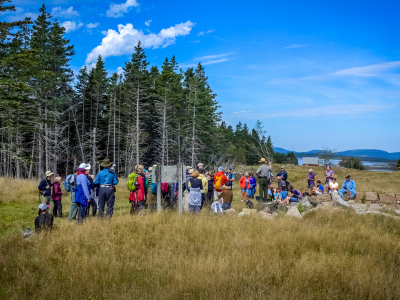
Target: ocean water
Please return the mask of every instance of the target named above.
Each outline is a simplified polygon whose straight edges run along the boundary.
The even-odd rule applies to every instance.
[[[390,168],[387,162],[373,162],[366,160],[362,160],[362,164],[369,167],[369,171],[374,171],[391,172],[394,170]],[[331,160],[331,164],[334,165],[338,165],[340,161],[341,160]],[[302,158],[298,158],[299,165],[303,165],[303,160]]]

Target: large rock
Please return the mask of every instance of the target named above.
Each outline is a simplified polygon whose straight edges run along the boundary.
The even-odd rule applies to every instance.
[[[309,202],[308,197],[306,197],[301,200],[302,206],[302,210],[305,211],[310,209],[314,206]]]
[[[347,201],[349,205],[352,205],[356,203],[356,201],[354,200],[349,200]]]
[[[265,212],[269,214],[273,214],[272,213],[269,207],[265,207],[267,208],[264,208],[263,212]]]
[[[365,200],[368,201],[375,202],[379,200],[378,195],[374,192],[366,192],[365,196]]]
[[[355,198],[355,200],[363,200],[365,196],[363,192],[357,192]]]
[[[365,204],[352,204],[354,205],[350,205],[350,208],[354,210],[357,214],[366,214],[368,210],[367,205]]]
[[[332,208],[332,206],[333,202],[331,201],[326,201],[328,202],[323,202],[319,204],[319,207],[322,208]]]
[[[373,203],[372,202],[368,209],[371,212],[380,212],[380,211],[382,208],[379,204]]]
[[[277,208],[277,212],[287,212],[288,210],[288,209],[285,204],[281,203],[279,203]]]
[[[299,211],[297,206],[295,206],[291,207],[287,212],[287,215],[290,216],[296,217],[298,218],[302,218],[302,216]]]
[[[335,193],[333,193],[332,196],[333,201],[332,206],[335,207],[339,207],[348,208],[349,206],[349,204],[345,201],[343,199],[339,194]]]
[[[236,210],[232,208],[231,208],[229,209],[228,209],[224,211],[226,215],[227,214],[232,215],[236,215]]]
[[[264,219],[270,219],[270,220],[274,219],[274,216],[271,214],[269,214],[264,211],[259,211],[257,215],[258,215]]]
[[[396,199],[396,201],[400,201],[400,193],[396,193],[395,195]]]
[[[398,202],[396,202],[396,198],[394,193],[390,193],[386,194],[380,194],[379,196],[380,200],[380,204],[381,203],[387,204],[394,205]]]
[[[259,203],[258,206],[258,210],[261,211],[266,211],[267,207],[271,213],[276,211],[277,209],[278,204],[275,202],[268,202],[266,203]]]
[[[322,195],[317,195],[317,199],[321,200],[322,202],[331,201],[332,201],[331,194],[320,194]]]
[[[318,196],[311,196],[310,198],[309,196],[309,201],[314,207],[319,206],[317,205],[323,202],[323,200],[322,199],[317,197]]]
[[[255,209],[253,209],[243,208],[242,213],[243,211],[244,215],[253,215],[257,214],[257,210]]]

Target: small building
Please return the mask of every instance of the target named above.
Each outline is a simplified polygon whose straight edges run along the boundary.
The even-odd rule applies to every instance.
[[[308,166],[319,166],[320,161],[319,158],[320,157],[303,157],[303,165]]]

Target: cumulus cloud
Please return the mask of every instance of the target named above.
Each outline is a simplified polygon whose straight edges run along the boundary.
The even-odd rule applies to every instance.
[[[91,29],[98,27],[100,24],[101,23],[98,22],[94,23],[90,23],[86,24],[86,28]]]
[[[84,24],[81,22],[70,21],[66,21],[61,24],[65,29],[67,33],[70,32],[74,31],[83,26]]]
[[[189,34],[195,24],[190,21],[186,21],[188,22],[177,24],[166,29],[162,29],[158,34],[153,33],[145,34],[143,31],[135,29],[131,23],[127,23],[126,25],[120,24],[118,26],[118,32],[112,29],[108,30],[106,35],[102,40],[101,44],[95,48],[87,55],[86,64],[89,64],[97,59],[100,54],[104,58],[112,56],[119,56],[133,53],[135,47],[140,40],[144,48],[153,48],[166,47],[174,43],[175,43],[177,37],[181,36],[185,36]]]
[[[400,61],[390,61],[392,62],[387,62],[376,64],[360,67],[356,67],[344,69],[334,72],[333,75],[342,76],[368,77],[374,77],[384,72],[385,71],[392,69],[400,68]]]
[[[51,13],[53,17],[69,18],[79,16],[79,14],[77,11],[73,10],[73,6],[68,7],[70,8],[64,9],[61,7],[53,7],[52,11]]]
[[[125,3],[119,4],[112,3],[106,13],[107,17],[109,17],[118,18],[123,16],[123,14],[128,12],[134,7],[138,7],[139,5],[139,3],[135,0],[127,0]]]
[[[150,26],[150,24],[152,21],[152,19],[151,19],[145,22],[146,27],[147,26]]]

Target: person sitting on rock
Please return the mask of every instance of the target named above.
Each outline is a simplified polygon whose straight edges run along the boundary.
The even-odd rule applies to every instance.
[[[343,197],[345,193],[346,194],[350,196],[350,198],[354,198],[356,194],[356,185],[354,181],[352,180],[350,175],[348,175],[347,174],[346,179],[344,182],[341,190],[339,190],[339,194]]]
[[[317,183],[317,187],[314,187],[312,191],[312,195],[320,195],[324,193],[324,187],[322,185],[320,180],[318,180]]]
[[[282,186],[282,189],[279,196],[278,202],[281,203],[289,204],[289,198],[290,198],[287,191],[286,190],[286,186]]]
[[[329,193],[337,193],[338,191],[338,187],[337,178],[335,177],[334,176],[331,182],[330,180],[329,187]]]
[[[290,202],[299,202],[299,198],[301,197],[301,193],[297,190],[291,185],[289,185],[288,188],[290,197],[289,198]]]

